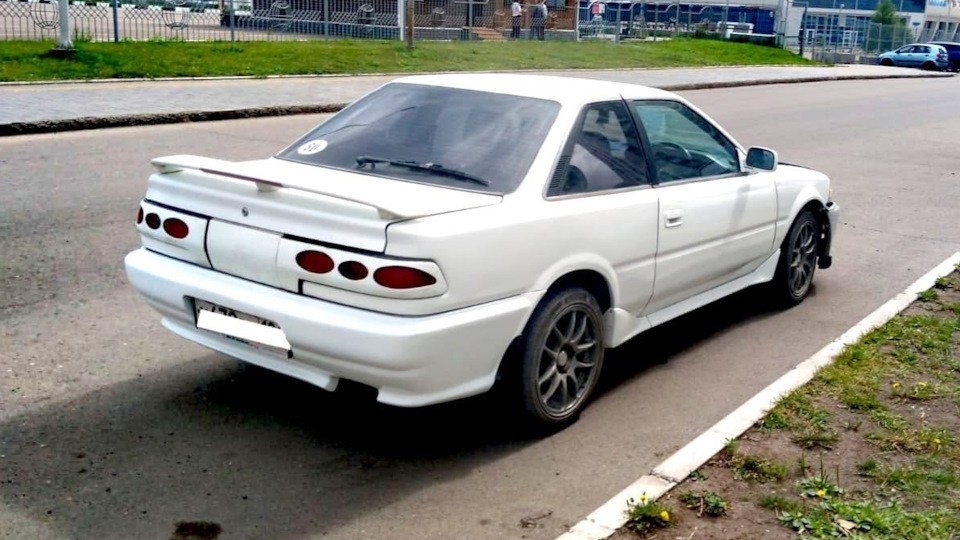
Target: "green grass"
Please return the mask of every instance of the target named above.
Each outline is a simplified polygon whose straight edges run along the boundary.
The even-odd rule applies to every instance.
[[[792,442],[805,449],[823,448],[829,450],[833,448],[839,440],[839,436],[835,431],[829,430],[818,429],[816,430],[805,430],[796,434],[791,438]]]
[[[960,476],[943,459],[930,455],[919,455],[910,466],[879,465],[870,475],[883,485],[892,487],[914,500],[918,499],[924,503],[932,501],[939,503],[949,502],[960,486]]]
[[[759,423],[760,431],[775,430],[801,430],[818,431],[823,430],[829,420],[829,413],[815,405],[811,399],[803,393],[802,388],[785,395],[769,413]]]
[[[109,43],[77,42],[77,55],[68,59],[53,58],[49,53],[54,42],[5,41],[0,49],[0,81],[27,81],[83,79],[186,77],[243,75],[249,76],[457,71],[603,68],[635,68],[754,65],[811,65],[815,64],[784,50],[756,45],[712,40],[677,39],[669,41],[615,44],[592,42],[418,42],[413,50],[407,50],[401,42],[393,41],[355,40],[318,40],[298,42],[197,42],[163,41]]]
[[[817,507],[778,513],[782,524],[797,531],[802,537],[825,538],[845,537],[878,540],[927,539],[951,539],[960,524],[960,518],[950,510],[937,509],[915,512],[908,511],[896,502],[880,502],[874,501],[848,502],[838,500],[824,503]]]
[[[754,455],[741,455],[737,454],[730,461],[730,465],[737,480],[755,481],[762,482],[773,480],[779,481],[784,479],[788,475],[789,469],[787,465],[773,461]]]
[[[758,504],[760,507],[779,512],[797,512],[800,508],[800,504],[795,501],[780,495],[765,495],[759,498]]]
[[[928,538],[960,538],[960,429],[955,419],[960,406],[960,307],[951,296],[960,283],[955,275],[937,280],[935,287],[920,294],[914,306],[844,349],[834,362],[820,370],[810,383],[782,397],[748,435],[752,447],[763,449],[766,438],[781,441],[787,437],[794,446],[797,482],[788,492],[764,493],[754,487],[745,502],[757,512],[771,511],[782,525],[795,531],[799,538],[913,539]],[[733,480],[776,480],[782,483],[788,476],[786,466],[763,456],[740,453],[740,439],[731,439],[712,464],[728,467]],[[706,491],[681,492],[678,499],[686,506],[706,514]],[[819,457],[818,470],[808,464],[808,451]],[[845,444],[846,463],[832,451]],[[842,484],[856,478],[850,490]],[[719,532],[700,526],[707,535]],[[749,512],[740,506],[738,513]]]
[[[815,404],[831,400],[857,415],[857,419],[835,422],[852,436],[860,436],[877,446],[877,453],[863,456],[856,466],[856,475],[875,482],[876,491],[853,495],[842,491],[839,468],[833,477],[825,472],[821,456],[820,473],[799,481],[796,492],[810,503],[798,504],[792,498],[768,496],[757,502],[759,506],[775,511],[781,523],[806,537],[821,538],[845,537],[860,538],[953,538],[960,530],[960,445],[956,428],[937,426],[925,417],[913,418],[918,408],[948,401],[960,407],[960,362],[957,357],[960,317],[953,316],[953,304],[944,304],[935,291],[955,288],[953,279],[939,279],[935,287],[918,295],[919,305],[931,311],[924,315],[901,315],[863,337],[859,342],[846,348],[832,364],[821,370],[810,384],[784,397],[758,425],[758,431],[787,430],[799,448],[830,447],[838,437],[832,419]],[[806,454],[800,453],[801,473],[806,469]]]
[[[918,299],[922,301],[930,302],[934,301],[938,299],[938,295],[936,291],[932,289],[921,292],[918,295]]]

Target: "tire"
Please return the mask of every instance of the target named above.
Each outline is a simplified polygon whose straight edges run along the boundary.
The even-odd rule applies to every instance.
[[[888,58],[884,58],[880,63],[884,66],[892,66],[893,64],[892,60]]]
[[[548,293],[535,310],[521,338],[518,352],[519,368],[519,388],[522,410],[529,426],[546,431],[558,430],[575,422],[584,408],[596,386],[602,367],[604,352],[604,326],[599,304],[592,294],[581,288],[574,287]]]
[[[935,63],[930,61],[926,61],[928,62],[923,63],[921,67],[922,70],[928,71],[932,71],[937,70],[937,67]]]
[[[777,269],[771,285],[776,303],[781,307],[788,308],[800,304],[809,292],[817,265],[818,252],[820,236],[819,224],[812,210],[804,210],[795,220],[783,242]]]

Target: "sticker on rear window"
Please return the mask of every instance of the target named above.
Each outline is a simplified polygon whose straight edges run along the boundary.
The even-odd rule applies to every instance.
[[[310,141],[302,145],[297,149],[297,153],[301,155],[311,155],[323,151],[328,145],[327,141],[322,139]]]

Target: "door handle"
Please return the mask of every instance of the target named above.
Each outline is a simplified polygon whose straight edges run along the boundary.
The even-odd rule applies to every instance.
[[[664,224],[666,228],[677,227],[683,224],[683,212],[680,210],[674,210],[672,211],[668,211],[664,213]]]

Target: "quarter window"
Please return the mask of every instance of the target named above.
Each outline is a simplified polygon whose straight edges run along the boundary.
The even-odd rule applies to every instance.
[[[658,182],[665,182],[731,174],[740,172],[739,156],[734,145],[706,120],[681,103],[669,101],[646,101],[633,103],[635,110],[649,141]]]
[[[648,166],[641,149],[641,144],[627,106],[621,101],[591,104],[585,107],[578,128],[573,132],[573,145],[556,170],[548,192],[550,196],[578,193],[587,193],[639,186],[649,183]]]

